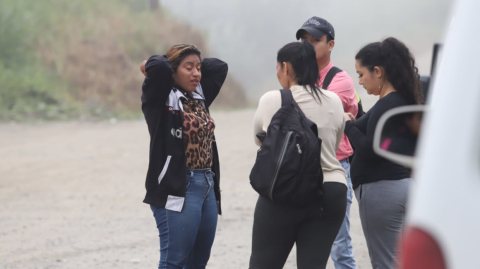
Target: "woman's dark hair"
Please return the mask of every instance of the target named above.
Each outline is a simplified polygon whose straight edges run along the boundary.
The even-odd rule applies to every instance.
[[[320,95],[323,94],[317,84],[319,80],[319,71],[316,59],[316,54],[312,44],[307,41],[301,42],[293,42],[286,45],[279,50],[277,56],[277,62],[281,64],[282,62],[290,63],[293,69],[298,84],[303,86],[306,90],[308,85],[312,91],[312,96],[316,97],[320,102]]]
[[[183,44],[178,44],[173,46],[167,51],[166,56],[169,61],[170,61],[173,71],[175,72],[183,59],[188,56],[192,54],[196,54],[200,59],[201,61],[201,52],[195,45]]]
[[[408,104],[422,104],[424,101],[418,69],[415,64],[415,60],[406,45],[392,36],[380,42],[370,43],[364,47],[356,54],[355,59],[360,61],[361,66],[365,67],[372,72],[375,66],[382,67],[385,71],[386,78],[398,92],[400,94],[404,97]]]

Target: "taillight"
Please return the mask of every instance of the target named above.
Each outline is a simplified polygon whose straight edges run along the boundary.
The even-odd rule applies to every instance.
[[[446,269],[446,265],[440,248],[434,238],[424,231],[417,228],[409,228],[406,232],[402,239],[401,245],[400,262],[399,269]]]

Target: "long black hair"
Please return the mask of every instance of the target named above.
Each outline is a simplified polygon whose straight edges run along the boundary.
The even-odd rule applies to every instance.
[[[360,61],[361,66],[365,67],[372,72],[375,66],[382,67],[385,71],[386,78],[398,92],[404,97],[408,104],[422,104],[424,101],[418,69],[415,64],[415,59],[405,44],[393,37],[389,37],[381,42],[370,43],[364,47],[356,54],[355,59]]]
[[[307,85],[313,91],[310,93],[320,101],[320,95],[324,95],[323,94],[317,84],[319,80],[319,71],[316,59],[316,54],[313,45],[307,41],[301,42],[293,42],[286,45],[279,50],[277,56],[277,62],[280,63],[286,62],[291,64],[298,84],[303,86],[307,91]]]

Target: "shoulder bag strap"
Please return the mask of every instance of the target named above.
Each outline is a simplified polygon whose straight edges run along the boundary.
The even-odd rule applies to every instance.
[[[287,89],[282,89],[280,90],[281,94],[281,98],[282,102],[281,106],[283,107],[287,107],[291,105],[294,100],[292,95],[291,90]]]
[[[325,77],[325,78],[321,87],[322,88],[326,90],[337,73],[342,72],[342,70],[335,66],[331,68]]]
[[[284,107],[292,105],[300,114],[303,118],[307,118],[296,102],[293,98],[291,91],[292,90],[287,89],[284,89],[280,90],[282,98],[282,107]]]
[[[306,116],[297,103],[293,98],[291,90],[287,89],[282,89],[281,91],[280,89],[282,100],[282,107],[293,106],[296,111],[301,115],[302,119],[302,120],[306,120],[308,118]],[[316,124],[313,123],[312,130],[314,132],[315,136],[318,136],[318,130]]]

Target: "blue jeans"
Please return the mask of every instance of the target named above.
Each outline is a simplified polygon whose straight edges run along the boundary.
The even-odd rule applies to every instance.
[[[177,212],[158,207],[151,205],[159,232],[160,242],[160,256],[159,269],[204,269],[209,259],[215,235],[218,215],[217,207],[214,190],[213,172],[209,169],[199,169],[187,170],[187,186],[185,202],[182,212]]]
[[[330,255],[334,263],[336,269],[355,269],[356,267],[354,256],[352,248],[351,238],[349,232],[350,226],[349,215],[350,211],[350,207],[352,203],[352,184],[350,174],[350,164],[348,158],[339,161],[346,172],[347,176],[347,185],[348,189],[347,194],[347,204],[346,213],[342,225],[334,242]]]

